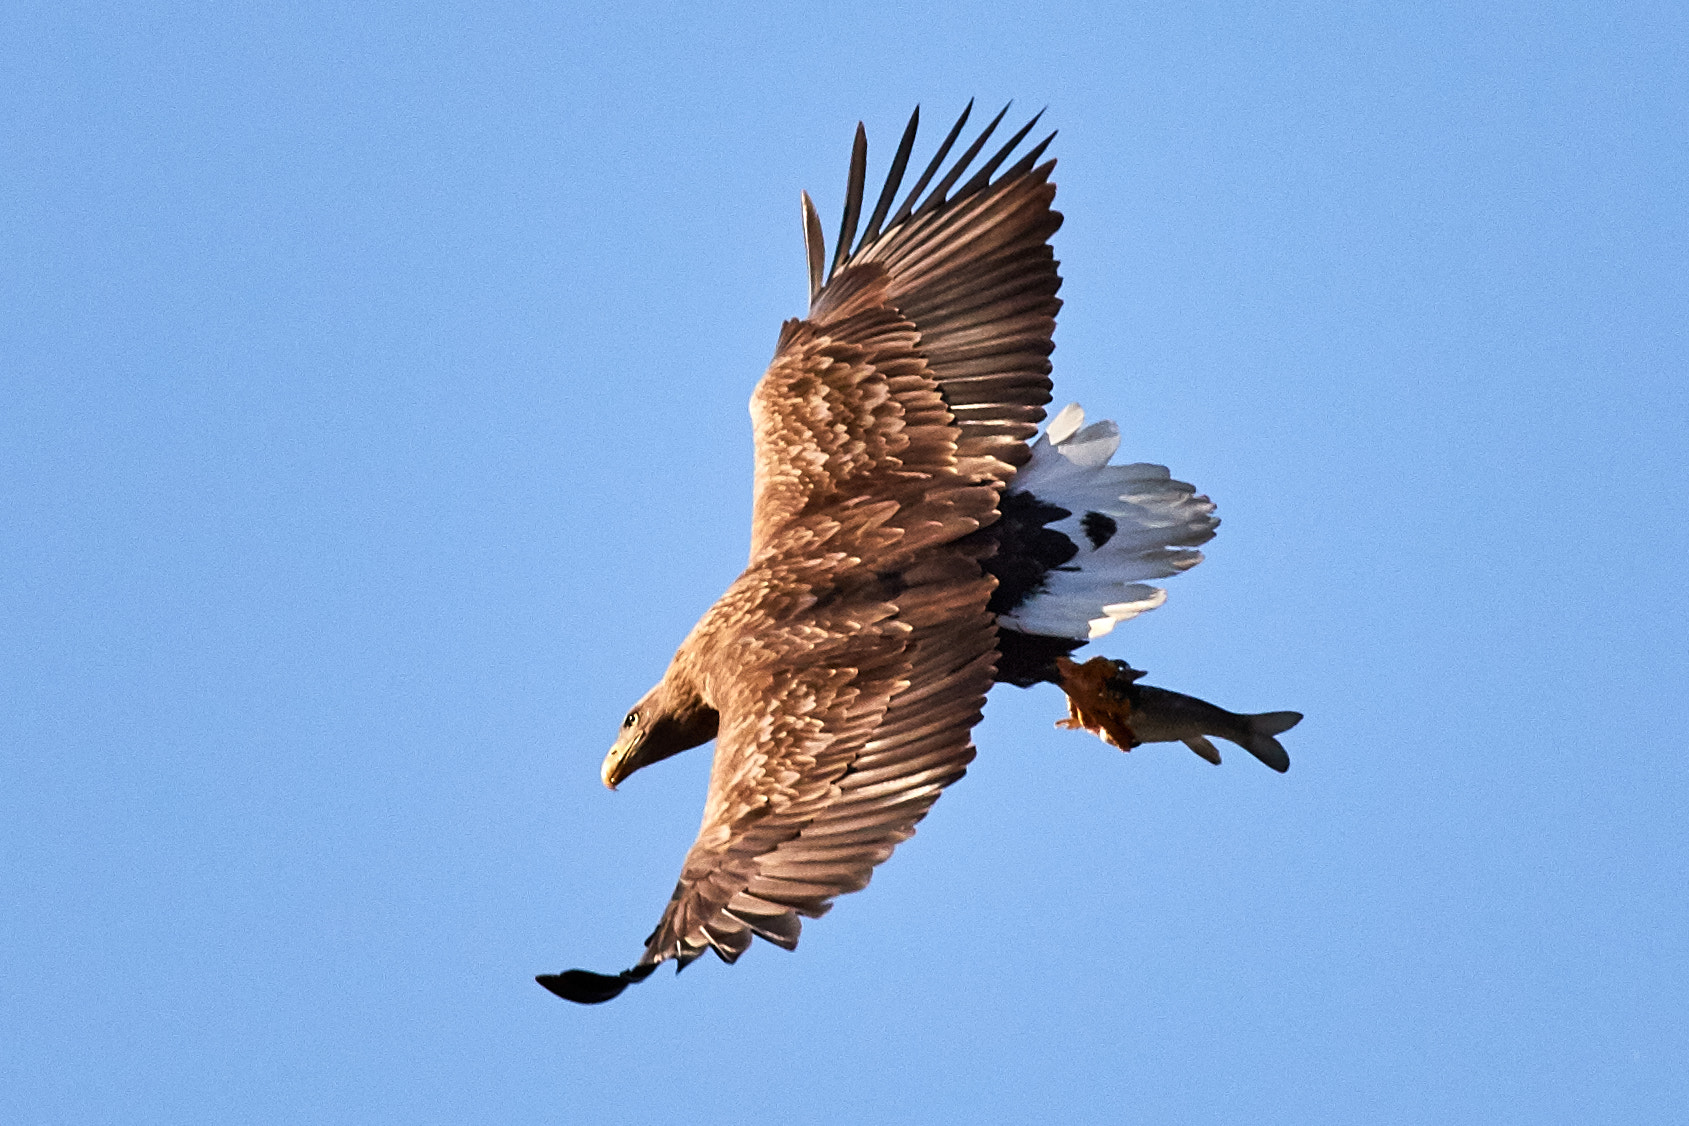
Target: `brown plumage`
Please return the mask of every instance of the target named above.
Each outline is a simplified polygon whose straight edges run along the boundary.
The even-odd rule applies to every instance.
[[[578,971],[538,979],[563,997],[588,1002],[607,1000],[666,960],[687,963],[709,948],[731,963],[759,936],[789,949],[797,943],[802,918],[822,915],[837,895],[860,889],[974,757],[970,735],[998,669],[999,633],[992,607],[1000,498],[1023,464],[1051,396],[1050,362],[1060,280],[1049,239],[1061,224],[1042,143],[994,176],[1037,121],[1036,117],[957,188],[1003,114],[947,169],[943,165],[968,116],[966,111],[901,206],[891,211],[914,140],[919,114],[911,119],[859,243],[866,161],[866,136],[858,126],[838,249],[829,266],[815,209],[801,197],[812,298],[808,317],[783,326],[773,362],[753,394],[755,489],[751,563],[682,643],[662,680],[630,713],[603,770],[612,788],[633,771],[714,737],[717,744],[703,821],[668,905],[635,968],[613,977]],[[1046,665],[1081,642],[1056,642],[1025,681],[1053,678]]]

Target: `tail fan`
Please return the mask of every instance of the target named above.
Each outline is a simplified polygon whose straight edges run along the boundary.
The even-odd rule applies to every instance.
[[[1071,556],[1063,565],[1046,570],[1033,590],[998,616],[1001,625],[1024,633],[1085,641],[1104,636],[1118,623],[1162,604],[1166,591],[1142,581],[1171,576],[1195,566],[1203,557],[1196,547],[1212,538],[1218,523],[1212,502],[1189,484],[1172,479],[1166,467],[1145,463],[1110,465],[1119,444],[1119,429],[1109,420],[1084,426],[1084,412],[1072,403],[1053,418],[1010,486],[1010,500],[1024,492],[1037,504],[1054,507],[1067,514],[1047,525],[1072,545]]]

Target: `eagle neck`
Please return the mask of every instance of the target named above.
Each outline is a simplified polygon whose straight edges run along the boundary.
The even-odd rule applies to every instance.
[[[715,710],[712,704],[707,698],[703,656],[699,651],[698,638],[695,633],[676,653],[664,677],[664,709],[681,722],[685,722],[702,712]]]

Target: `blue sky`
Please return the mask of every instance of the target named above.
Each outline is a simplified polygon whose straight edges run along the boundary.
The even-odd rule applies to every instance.
[[[18,3],[0,23],[0,912],[0,1119],[25,1123],[908,1122],[1667,1123],[1689,1106],[1689,782],[1683,719],[1688,647],[1689,18],[1678,4],[898,5],[128,5]],[[1122,754],[1054,727],[1060,694],[998,689],[976,734],[980,759],[867,889],[808,927],[801,947],[661,976],[602,1009],[570,1007],[533,985],[534,972],[626,966],[662,908],[701,809],[708,752],[679,757],[607,793],[596,773],[620,717],[743,561],[749,534],[748,394],[805,292],[797,193],[807,187],[835,226],[854,123],[865,120],[878,169],[914,103],[934,126],[971,98],[1048,111],[1064,214],[1056,395],[1122,423],[1125,459],[1162,461],[1212,495],[1225,522],[1204,563],[1102,646],[1164,684],[1241,710],[1302,709],[1283,778],[1236,752],[1218,769],[1173,745]]]

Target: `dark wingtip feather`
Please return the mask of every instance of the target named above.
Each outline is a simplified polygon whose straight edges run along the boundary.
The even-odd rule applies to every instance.
[[[858,240],[857,231],[862,209],[866,164],[866,127],[858,123],[854,142],[839,240],[830,266],[825,263],[825,246],[818,215],[806,192],[802,198],[812,307],[822,288],[862,249],[878,239],[884,229],[896,229],[899,224],[1031,171],[1057,134],[1053,131],[994,180],[993,176],[1036,126],[1048,108],[1040,110],[989,158],[960,188],[950,191],[970,166],[1014,103],[1006,104],[932,188],[927,187],[943,169],[948,156],[967,123],[975,103],[971,98],[894,215],[886,216],[900,189],[919,126],[919,106],[912,112],[873,211]]]
[[[987,141],[1012,105],[1012,100],[986,126],[980,134],[914,212],[918,216],[944,204],[949,190],[968,167]]]
[[[979,170],[964,186],[957,190],[952,198],[962,199],[988,186],[991,182],[991,177],[998,167],[1033,129],[1047,108],[1042,109],[1004,144]]]
[[[810,301],[813,303],[823,284],[825,250],[824,239],[818,214],[806,191],[801,193],[801,202],[809,280]]]
[[[1058,131],[1053,131],[1049,135],[1030,150],[1007,171],[1003,175],[1002,179],[1007,180],[1024,174],[1032,170],[1038,160],[1055,138]]]
[[[580,1004],[600,1004],[618,997],[629,984],[636,983],[647,978],[655,967],[649,963],[612,975],[606,975],[578,969],[570,970],[560,974],[544,974],[535,976],[536,982],[559,997]]]
[[[889,221],[889,225],[894,227],[909,216],[929,181],[937,172],[967,122],[975,101],[970,99],[960,116],[907,197]]]
[[[862,246],[870,243],[880,234],[881,224],[895,198],[897,190],[901,184],[918,130],[920,113],[918,104],[912,113],[889,170],[879,198],[862,238]]]
[[[867,139],[863,123],[859,122],[856,128],[849,171],[846,199],[834,258],[828,277],[835,275],[848,256],[852,247],[861,210],[865,180],[867,153]]]

